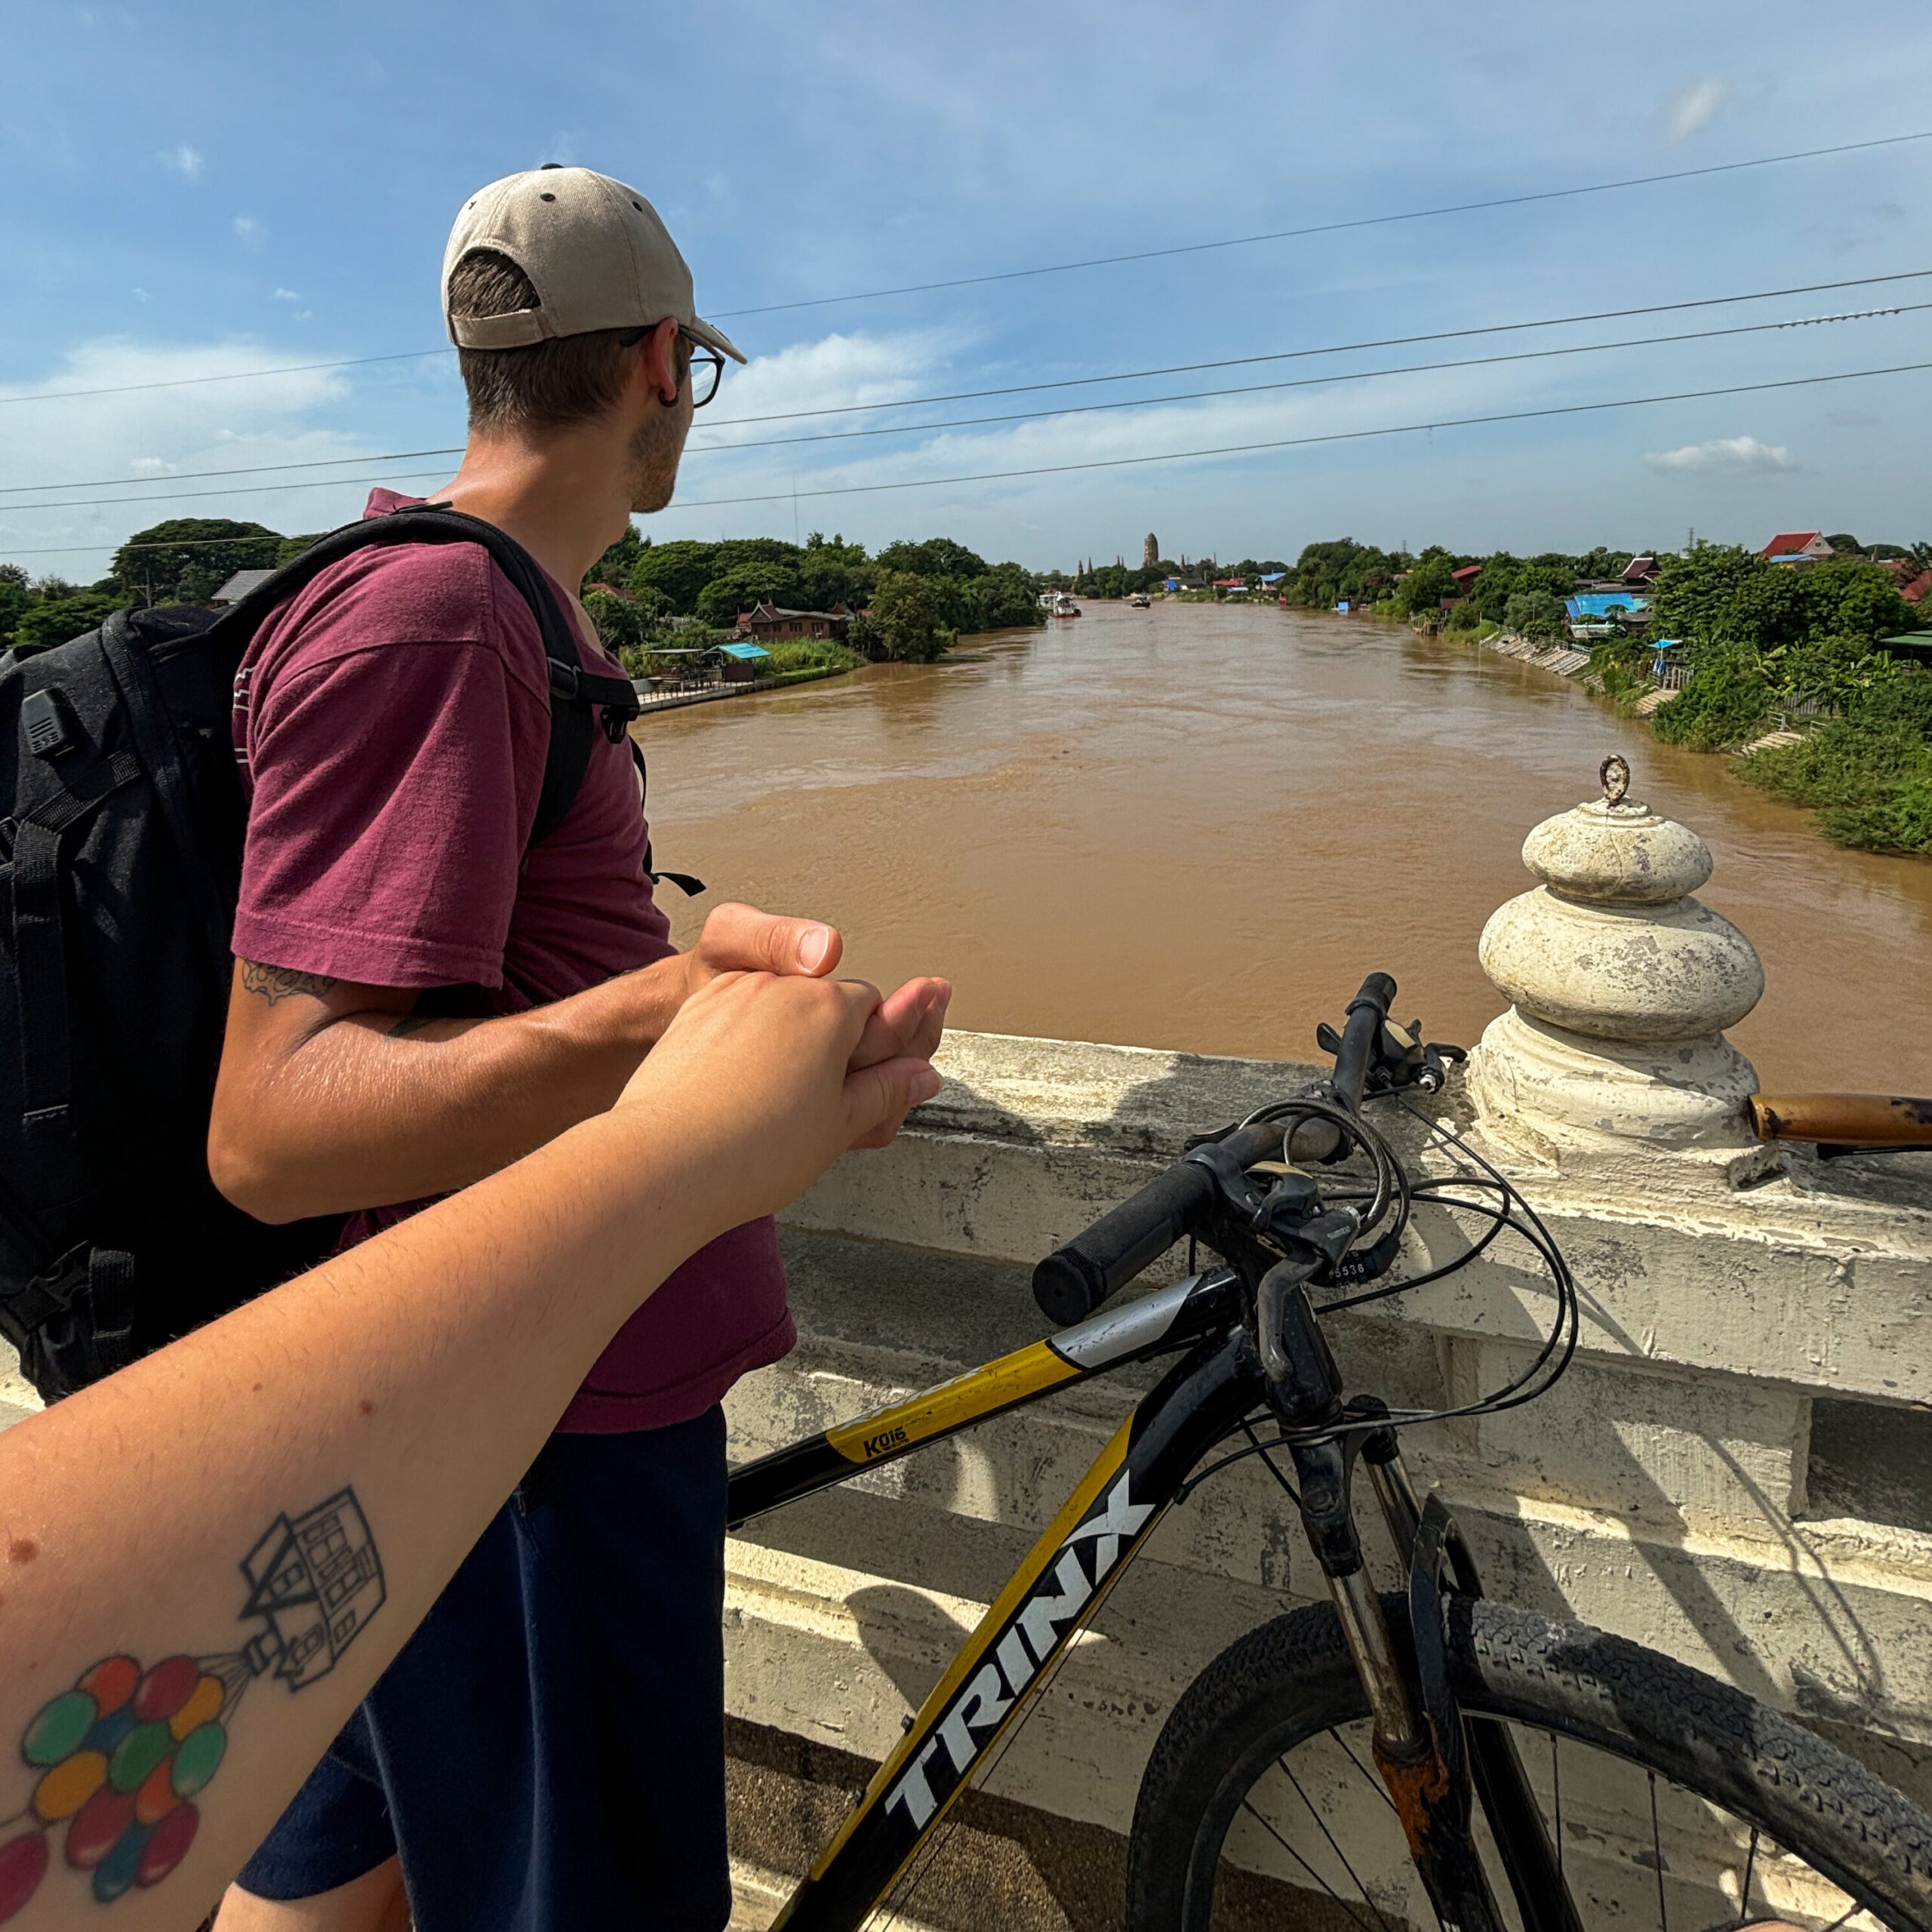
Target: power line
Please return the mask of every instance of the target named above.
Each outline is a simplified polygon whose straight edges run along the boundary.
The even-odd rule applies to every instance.
[[[1198,391],[996,415],[700,446],[689,453],[698,454],[768,448],[832,441],[918,434],[955,427],[987,426],[1144,408],[1167,404],[1327,386],[1414,374],[1459,370],[1653,346],[1660,346],[1912,313],[1932,308],[1931,302],[1868,311],[1650,337],[1327,374]]]
[[[1931,370],[1932,361],[1874,369],[1603,401],[1549,407],[1232,445],[953,476],[798,491],[800,499],[864,494],[1110,469],[1257,452],[1469,426],[1790,389]],[[667,506],[667,510],[698,509],[784,500],[789,497],[782,494],[721,499],[700,499]]]
[[[1381,215],[1357,217],[1251,235],[871,291],[714,312],[721,319],[1012,281],[1396,223],[1583,196],[1921,141],[1932,137],[1932,131],[1553,190],[1546,190]]]
[[[1560,405],[1249,443],[986,472],[718,499],[700,499],[669,506],[665,512],[739,506],[808,499],[1007,480],[1195,460],[1472,426],[1789,389],[1932,370],[1932,361],[1872,369],[1588,403]],[[156,543],[118,546],[109,544],[54,546],[12,552],[16,556],[177,548],[178,544]],[[258,538],[192,540],[207,548],[263,541]]]
[[[254,369],[82,389],[41,392],[38,393],[0,396],[0,405],[103,396],[196,386],[297,373],[305,373],[455,354],[453,346]]]
[[[1072,272],[1093,268],[1242,247],[1278,241],[1604,193],[1932,140],[1930,131],[1604,182],[1379,215],[1352,218],[1252,235],[876,290],[712,312],[720,320]],[[122,385],[0,397],[0,405],[90,398],[453,355],[454,348],[444,347]]]
[[[732,453],[833,441],[920,434],[955,427],[986,426],[1382,379],[1414,374],[1460,370],[1744,335],[1924,312],[1932,301],[1878,309],[1539,349],[1290,379],[1267,383],[1031,411],[695,447],[688,454]],[[314,478],[300,483],[233,485],[211,491],[165,491],[153,495],[100,499],[57,499],[0,506],[0,510],[20,511],[126,506],[157,506],[202,499],[441,477],[448,472],[441,468],[420,472]],[[423,451],[402,454],[397,457],[459,454],[460,451]]]
[[[1580,325],[1871,286],[1932,276],[1932,269],[1921,269],[1549,318],[1414,334],[1143,369],[903,399],[734,418],[699,426],[707,430],[927,406],[953,401],[983,399],[1386,348]],[[460,445],[187,472],[165,478],[115,477],[32,485],[0,486],[0,495],[21,495],[72,488],[137,488],[149,485],[270,473],[463,454]],[[694,448],[761,447],[764,445],[706,445]],[[957,426],[926,423],[913,428]]]
[[[0,486],[0,494],[17,494],[71,488],[121,487],[131,488],[225,477],[286,472],[289,471],[463,454],[466,445],[394,452],[352,454],[333,458],[186,472],[165,477],[122,477],[33,485]],[[35,507],[22,505],[0,505],[0,509]],[[109,500],[141,501],[144,499],[116,499]]]
[[[1932,270],[1918,270],[1843,281],[1672,302],[1537,320],[1471,327],[1140,370],[1107,375],[1072,378],[885,402],[846,405],[758,417],[731,418],[701,427],[715,429],[978,399],[1285,360],[1392,347],[1408,346],[1477,335],[1522,331],[1772,299],[1926,277]]]

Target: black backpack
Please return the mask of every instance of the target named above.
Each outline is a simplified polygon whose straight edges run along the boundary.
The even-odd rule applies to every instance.
[[[0,829],[0,1030],[14,1033],[14,1051],[0,1054],[0,1329],[45,1400],[71,1392],[321,1260],[339,1238],[340,1216],[269,1226],[228,1203],[210,1180],[205,1148],[232,975],[230,949],[246,822],[230,728],[234,681],[247,642],[272,611],[333,562],[371,545],[451,540],[482,544],[535,614],[549,664],[552,732],[531,844],[562,822],[587,768],[596,716],[614,743],[640,709],[631,684],[584,670],[574,630],[532,558],[495,527],[438,506],[363,520],[325,537],[227,611],[177,607],[118,612],[98,629],[40,654],[0,659],[0,806],[11,802]]]

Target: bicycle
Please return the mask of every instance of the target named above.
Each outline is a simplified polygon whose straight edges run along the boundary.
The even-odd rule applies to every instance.
[[[1232,1644],[1191,1685],[1167,1718],[1142,1781],[1128,1845],[1128,1932],[1206,1932],[1216,1926],[1306,1922],[1309,1894],[1367,1932],[1434,1918],[1453,1932],[1572,1932],[1654,1909],[1660,1929],[1773,1919],[1835,1930],[1861,1912],[1894,1927],[1932,1927],[1932,1820],[1862,1766],[1785,1717],[1706,1675],[1595,1629],[1560,1624],[1485,1596],[1474,1555],[1438,1492],[1420,1498],[1403,1462],[1400,1432],[1421,1422],[1485,1414],[1535,1399],[1565,1372],[1578,1338],[1577,1284],[1549,1231],[1508,1177],[1409,1097],[1439,1092],[1461,1054],[1389,1020],[1392,979],[1367,978],[1340,1030],[1318,1029],[1334,1076],[1189,1145],[1181,1159],[1035,1268],[1035,1298],[1060,1332],[916,1395],[741,1466],[731,1476],[731,1526],[1094,1376],[1171,1355],[1179,1358],[1122,1423],[964,1645],[775,1922],[786,1932],[855,1932],[936,1848],[959,1796],[992,1763],[1164,1513],[1222,1469],[1258,1458],[1288,1497],[1326,1580],[1330,1601],[1286,1614]],[[1555,1315],[1538,1353],[1509,1383],[1454,1411],[1407,1411],[1343,1389],[1322,1319],[1452,1274],[1506,1237],[1528,1244],[1551,1283]],[[1398,1591],[1378,1592],[1364,1561],[1353,1494],[1363,1469],[1405,1573]],[[1412,1213],[1424,1207],[1455,1222],[1463,1251],[1420,1273],[1395,1274]],[[1220,1263],[1109,1309],[1103,1305],[1183,1238],[1211,1251]],[[1437,1173],[1407,1171],[1371,1116],[1404,1109],[1424,1127]]]

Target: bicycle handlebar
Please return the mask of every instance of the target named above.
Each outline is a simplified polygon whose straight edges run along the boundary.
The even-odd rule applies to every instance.
[[[1181,1238],[1203,1227],[1216,1201],[1216,1177],[1208,1167],[1186,1158],[1163,1172],[1082,1232],[1037,1263],[1032,1278],[1035,1300],[1048,1318],[1063,1327],[1084,1318]],[[1279,1152],[1282,1130],[1278,1122],[1233,1129],[1222,1143],[1242,1167]]]
[[[1388,974],[1378,972],[1367,976],[1349,1008],[1333,1082],[1337,1096],[1352,1112],[1359,1109],[1367,1076],[1390,1004],[1398,989],[1395,982]]]
[[[1064,1327],[1083,1319],[1177,1241],[1204,1222],[1215,1198],[1216,1180],[1208,1168],[1183,1161],[1171,1168],[1036,1265],[1032,1280],[1035,1300],[1048,1318]]]
[[[1036,1266],[1032,1278],[1035,1300],[1048,1318],[1063,1327],[1084,1318],[1177,1241],[1204,1226],[1217,1198],[1214,1174],[1196,1161],[1184,1160],[1167,1170]],[[1396,984],[1387,974],[1368,975],[1350,1006],[1337,1057],[1334,1091],[1350,1112],[1359,1108],[1367,1072],[1375,1058]],[[1236,1128],[1220,1143],[1240,1168],[1280,1154],[1283,1129],[1278,1121]]]
[[[1798,1140],[1830,1146],[1872,1147],[1932,1146],[1932,1100],[1897,1096],[1823,1094],[1789,1096],[1752,1095],[1749,1103],[1755,1131],[1761,1141]]]

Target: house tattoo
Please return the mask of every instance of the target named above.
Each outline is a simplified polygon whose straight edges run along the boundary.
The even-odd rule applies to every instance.
[[[188,1853],[199,1825],[198,1799],[223,1761],[231,1721],[244,1693],[257,1678],[274,1677],[295,1693],[325,1676],[385,1601],[382,1565],[365,1518],[352,1489],[345,1488],[298,1517],[278,1516],[240,1564],[248,1590],[241,1617],[258,1626],[240,1649],[208,1656],[171,1655],[146,1668],[131,1655],[103,1657],[37,1713],[20,1740],[20,1755],[34,1783],[26,1807],[0,1823],[0,1924],[13,1917],[32,1898],[52,1860],[54,1840],[64,1832],[61,1853],[70,1869],[89,1874],[94,1897],[103,1903],[165,1878]]]

